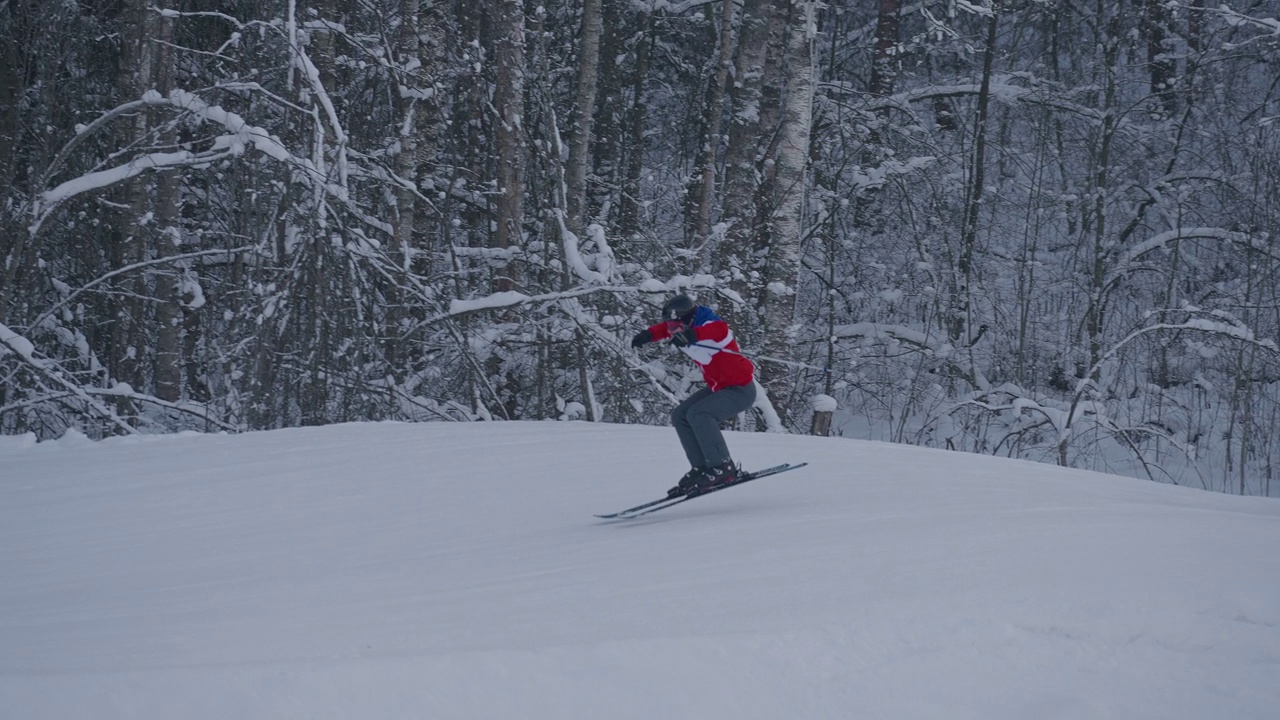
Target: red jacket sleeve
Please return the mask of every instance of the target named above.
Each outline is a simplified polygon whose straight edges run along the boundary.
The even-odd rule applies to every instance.
[[[647,328],[652,337],[653,341],[660,341],[668,339],[671,337],[671,333],[667,326],[666,322],[661,322]]]
[[[707,341],[720,342],[728,336],[729,330],[727,323],[719,320],[693,327],[697,341]],[[660,341],[668,339],[673,335],[666,321],[650,326],[648,329],[654,341]]]

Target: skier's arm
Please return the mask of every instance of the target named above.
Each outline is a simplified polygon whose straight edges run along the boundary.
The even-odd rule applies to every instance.
[[[718,347],[723,347],[731,336],[730,329],[727,323],[722,320],[716,320],[695,327],[693,328],[698,342],[701,343],[705,342],[709,345],[714,345]]]
[[[672,335],[667,323],[663,322],[651,326],[646,330],[649,332],[652,341],[656,342],[668,339]]]

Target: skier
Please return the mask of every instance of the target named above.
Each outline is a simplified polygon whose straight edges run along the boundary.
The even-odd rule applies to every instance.
[[[667,340],[700,365],[706,385],[677,405],[671,414],[672,422],[691,466],[690,470],[668,492],[668,497],[693,496],[735,482],[741,470],[732,460],[720,428],[722,422],[751,407],[756,397],[753,363],[741,353],[729,325],[709,307],[696,304],[688,295],[680,294],[668,300],[662,308],[663,321],[637,333],[631,341],[631,348],[639,348],[651,342]]]

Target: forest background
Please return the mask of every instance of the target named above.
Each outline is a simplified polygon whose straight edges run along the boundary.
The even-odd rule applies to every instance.
[[[679,354],[631,351],[627,341],[674,291],[688,292],[729,318],[767,393],[738,428],[853,436],[1045,461],[1242,494],[1280,494],[1280,236],[1280,9],[1276,0],[1124,0],[828,0],[315,0],[0,0],[0,432],[36,434],[237,431],[367,420],[562,419],[657,424],[699,378]]]

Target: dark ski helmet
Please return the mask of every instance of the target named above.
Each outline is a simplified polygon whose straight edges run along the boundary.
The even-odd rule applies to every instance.
[[[680,294],[673,297],[666,302],[662,309],[663,321],[678,321],[686,323],[691,320],[695,309],[695,303],[688,295]]]

